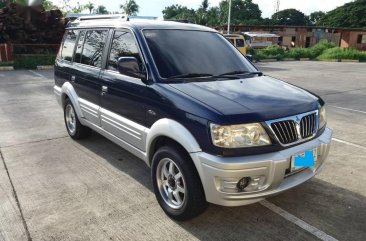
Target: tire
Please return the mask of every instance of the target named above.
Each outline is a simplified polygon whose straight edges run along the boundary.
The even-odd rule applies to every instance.
[[[74,107],[69,99],[66,99],[66,102],[64,108],[64,118],[65,124],[67,131],[71,138],[76,139],[76,140],[83,139],[91,135],[91,129],[81,124],[75,111]]]
[[[180,221],[188,220],[197,216],[204,212],[208,205],[204,193],[201,181],[192,160],[186,151],[178,145],[169,145],[161,147],[157,150],[153,157],[152,164],[152,180],[155,194],[159,204],[167,215],[173,219]]]

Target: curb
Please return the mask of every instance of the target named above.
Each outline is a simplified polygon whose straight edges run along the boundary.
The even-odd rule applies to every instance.
[[[311,59],[309,58],[301,58],[298,60],[303,61],[309,61]]]
[[[264,60],[260,60],[260,62],[276,62],[279,60],[275,59],[262,59]]]
[[[13,71],[14,69],[14,67],[12,66],[0,66],[0,71]]]
[[[37,66],[37,70],[53,70],[54,68],[54,66],[52,65],[47,65],[45,66]]]
[[[346,59],[342,59],[339,61],[344,62],[348,62],[357,63],[360,61],[358,60]]]
[[[293,58],[286,58],[282,59],[282,61],[295,61],[297,59]]]
[[[341,62],[337,59],[318,59],[319,61],[328,62]]]

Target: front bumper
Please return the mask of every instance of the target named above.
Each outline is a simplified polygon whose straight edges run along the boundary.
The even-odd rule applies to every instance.
[[[207,201],[216,204],[226,206],[236,206],[250,204],[261,200],[269,196],[277,194],[296,186],[308,180],[317,174],[320,170],[324,163],[329,151],[332,137],[332,129],[326,128],[322,135],[317,138],[294,147],[277,152],[243,157],[223,157],[211,155],[203,152],[190,153],[200,175]],[[286,175],[286,169],[289,168],[292,156],[311,149],[316,150],[317,156],[317,160],[314,167],[309,167],[297,173],[290,175]],[[239,192],[235,190],[236,184],[242,177],[251,177],[257,181],[258,190],[246,191]]]

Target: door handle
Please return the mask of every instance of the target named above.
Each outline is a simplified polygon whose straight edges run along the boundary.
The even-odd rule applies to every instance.
[[[108,93],[108,87],[106,86],[102,86],[102,94],[106,93],[107,91]]]
[[[75,76],[71,76],[71,81],[73,81],[74,82],[76,78]]]

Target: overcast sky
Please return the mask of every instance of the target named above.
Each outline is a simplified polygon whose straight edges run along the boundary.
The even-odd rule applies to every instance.
[[[314,11],[328,11],[342,5],[347,2],[351,2],[351,0],[284,0],[280,0],[280,10],[290,8],[294,8],[303,12],[306,14],[309,14]],[[202,1],[200,0],[135,0],[140,7],[140,11],[138,15],[145,16],[155,16],[159,17],[162,16],[162,10],[167,6],[174,4],[180,4],[192,8],[197,9]],[[253,0],[259,7],[262,12],[262,17],[270,17],[274,13],[276,0]],[[125,2],[125,0],[118,0],[120,1],[112,0],[107,1],[105,0],[90,0],[90,1],[96,5],[104,5],[110,11],[120,11],[119,8],[120,4]],[[217,6],[220,0],[209,0],[210,6]],[[82,4],[87,3],[89,0],[78,0]],[[52,0],[56,3],[61,0]],[[72,0],[71,2],[77,2],[76,0]]]

